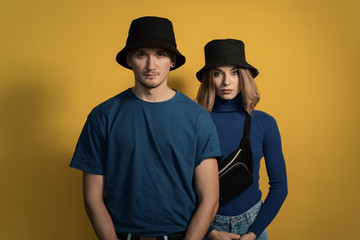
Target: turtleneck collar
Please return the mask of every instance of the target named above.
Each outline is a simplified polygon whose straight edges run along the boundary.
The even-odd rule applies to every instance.
[[[225,100],[216,95],[215,96],[215,100],[212,112],[234,112],[243,111],[241,93],[239,93],[236,97],[230,100]]]

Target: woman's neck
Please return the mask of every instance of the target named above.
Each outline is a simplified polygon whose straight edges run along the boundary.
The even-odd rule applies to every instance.
[[[212,112],[234,112],[243,111],[241,94],[239,93],[236,97],[230,100],[225,100],[216,95],[214,104]]]

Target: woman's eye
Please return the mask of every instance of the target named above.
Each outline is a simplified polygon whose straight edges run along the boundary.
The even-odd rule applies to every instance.
[[[145,54],[141,52],[139,53],[138,53],[135,55],[139,58],[143,57]]]
[[[221,75],[219,72],[216,72],[212,75],[215,77],[217,77]]]
[[[235,70],[237,71],[232,72],[233,75],[239,75],[239,70]]]

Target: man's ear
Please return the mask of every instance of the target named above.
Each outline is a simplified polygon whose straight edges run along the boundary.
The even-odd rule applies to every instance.
[[[172,68],[175,67],[176,63],[176,55],[173,53],[172,52],[171,59],[171,63],[172,61],[171,66]]]

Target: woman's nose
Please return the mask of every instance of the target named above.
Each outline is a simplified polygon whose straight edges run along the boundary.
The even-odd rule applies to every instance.
[[[223,84],[226,86],[230,84],[230,76],[229,78],[228,74],[224,74],[224,77]]]

